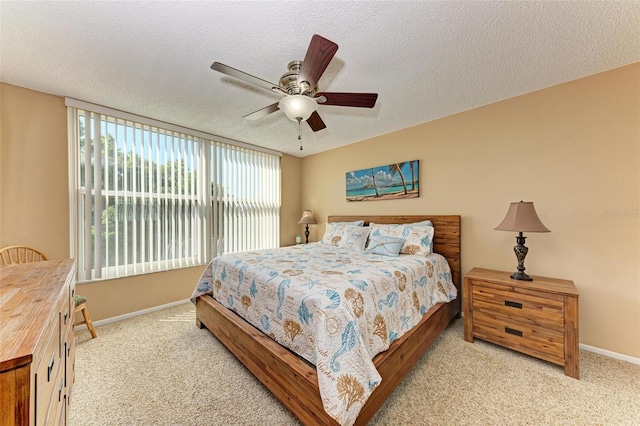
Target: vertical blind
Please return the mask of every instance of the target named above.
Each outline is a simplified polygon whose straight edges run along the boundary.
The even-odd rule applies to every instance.
[[[280,159],[278,155],[228,143],[215,141],[170,125],[165,126],[124,113],[120,116],[107,112],[69,106],[70,116],[70,147],[72,151],[72,196],[75,206],[75,236],[74,240],[79,282],[114,278],[203,264],[219,253],[278,247],[279,241],[280,179]]]

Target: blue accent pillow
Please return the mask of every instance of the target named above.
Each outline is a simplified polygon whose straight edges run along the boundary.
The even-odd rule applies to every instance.
[[[406,224],[377,224],[372,222],[368,225],[372,228],[370,235],[375,236],[383,235],[404,238],[405,242],[401,250],[400,254],[419,254],[426,255],[433,252],[433,242],[434,230],[432,222],[429,219],[424,221]]]
[[[375,235],[371,234],[369,242],[367,247],[364,253],[371,253],[378,254],[395,257],[399,256],[400,250],[403,245],[405,240],[403,238],[381,235]]]

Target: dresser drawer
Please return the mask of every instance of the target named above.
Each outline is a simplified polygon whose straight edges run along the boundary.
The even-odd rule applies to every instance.
[[[51,328],[51,332],[50,336],[35,374],[35,424],[40,425],[46,424],[50,407],[59,377],[58,373],[61,369],[60,344],[60,314],[56,314],[57,324]]]
[[[67,350],[66,371],[66,385],[68,390],[67,403],[70,404],[70,397],[71,389],[74,383],[75,379],[75,335],[71,335],[70,339],[68,342]]]
[[[68,334],[72,327],[74,319],[74,307],[70,306],[70,302],[68,298],[65,298],[63,306],[61,308],[61,326],[62,338],[64,342],[64,336]]]
[[[65,377],[61,374],[60,374],[56,383],[49,413],[47,425],[53,424],[60,425],[66,425],[65,415],[66,417],[66,389],[64,385]]]
[[[69,387],[73,382],[72,372],[73,370],[73,363],[75,355],[75,334],[72,328],[69,328],[67,335],[65,339],[65,359],[64,363],[65,375],[67,379],[65,386]]]
[[[564,298],[555,296],[551,294],[530,290],[526,290],[513,286],[508,286],[482,281],[473,281],[472,302],[472,310],[477,311],[487,311],[502,315],[507,318],[531,325],[538,325],[562,330],[564,326]]]
[[[564,358],[564,333],[560,331],[541,326],[524,323],[494,314],[476,310],[474,314],[473,334],[477,337],[486,340],[532,355],[557,363]]]

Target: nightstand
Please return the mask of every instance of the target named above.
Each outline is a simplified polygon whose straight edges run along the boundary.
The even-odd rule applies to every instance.
[[[464,328],[464,339],[470,343],[476,338],[490,342],[563,366],[565,375],[579,379],[579,353],[578,300],[579,296],[573,281],[533,276],[533,281],[513,280],[508,272],[473,267],[464,277],[463,294]]]

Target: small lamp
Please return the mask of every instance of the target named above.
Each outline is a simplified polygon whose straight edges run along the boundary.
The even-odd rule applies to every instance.
[[[309,224],[316,224],[316,222],[314,218],[311,210],[304,210],[302,217],[298,223],[299,224],[305,224],[306,226],[305,232],[306,242],[307,244],[309,241]]]
[[[528,252],[528,248],[524,245],[526,237],[523,236],[523,232],[551,232],[541,222],[534,208],[533,202],[512,202],[504,219],[494,230],[518,232],[516,239],[517,245],[513,248],[518,261],[517,272],[511,273],[511,278],[519,280],[531,281],[534,279],[525,273],[524,260]]]

